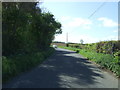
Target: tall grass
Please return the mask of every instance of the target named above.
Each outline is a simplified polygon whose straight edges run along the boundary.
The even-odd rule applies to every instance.
[[[51,48],[47,51],[45,51],[33,53],[25,55],[26,54],[22,55],[22,54],[14,56],[8,57],[4,57],[3,55],[2,60],[2,77],[3,83],[7,82],[8,80],[17,75],[21,73],[22,72],[29,70],[34,67],[41,63],[49,56],[53,53],[54,49],[52,48]]]
[[[71,50],[75,51],[79,51],[79,54],[83,55],[85,57],[90,60],[95,62],[101,66],[103,68],[109,69],[111,71],[115,74],[116,74],[117,77],[120,77],[120,60],[119,62],[120,58],[118,55],[114,56],[109,54],[97,53],[94,51],[92,51],[84,49],[79,49],[70,47],[66,47],[60,46],[60,48],[68,49]]]

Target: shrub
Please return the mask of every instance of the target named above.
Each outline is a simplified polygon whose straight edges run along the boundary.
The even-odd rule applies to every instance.
[[[19,55],[8,57],[3,56],[2,59],[2,76],[3,82],[9,81],[8,80],[22,72],[26,71],[41,63],[43,63],[41,62],[45,60],[45,58],[46,58],[53,53],[54,49],[53,48],[49,48],[48,51],[45,51],[33,53],[24,55],[20,54],[22,55]]]
[[[120,56],[119,58],[120,54],[120,51],[119,51],[115,53],[114,52],[114,56],[109,54],[100,53],[96,53],[96,51],[92,50],[84,49],[80,49],[69,47],[61,47],[63,48],[77,51],[78,50],[80,54],[92,61],[96,62],[98,64],[103,68],[105,68],[111,70],[114,74],[115,72],[116,76],[120,77]]]
[[[120,59],[119,61],[120,57],[117,56],[113,57],[112,55],[106,54],[98,53],[91,51],[93,52],[87,51],[86,53],[86,50],[80,50],[80,54],[81,54],[86,57],[90,60],[91,60],[99,64],[100,65],[102,65],[100,66],[108,69],[115,73],[119,78],[120,76],[120,69],[119,71],[120,67]]]
[[[120,46],[119,48],[120,41],[104,41],[96,43],[97,44],[96,47],[96,52],[101,53],[109,54],[113,54],[118,51],[120,50]]]
[[[66,44],[66,47],[69,47],[69,44]]]

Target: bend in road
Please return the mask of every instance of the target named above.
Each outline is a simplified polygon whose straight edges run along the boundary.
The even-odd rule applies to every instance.
[[[101,70],[95,65],[89,61],[88,61],[83,57],[81,55],[69,50],[57,48],[55,53],[40,65],[35,68],[32,70],[28,72],[22,74],[16,77],[12,80],[7,83],[8,84],[3,85],[3,88],[118,88],[118,82],[117,78],[114,77],[107,72]]]

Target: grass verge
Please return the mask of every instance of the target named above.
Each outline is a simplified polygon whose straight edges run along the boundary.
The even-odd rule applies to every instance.
[[[25,71],[29,70],[34,67],[41,63],[49,56],[54,52],[54,48],[50,48],[49,50],[40,52],[33,53],[25,55],[19,55],[8,57],[3,56],[2,59],[2,79],[3,83],[5,83],[13,77],[21,73],[21,72],[25,72]]]
[[[69,47],[67,47],[59,46],[59,48],[69,49],[70,50],[77,51],[77,52],[85,57],[90,60],[93,61],[98,64],[103,68],[109,69],[111,71],[118,77],[120,77],[120,60],[119,62],[120,58],[120,57],[116,56],[114,58],[114,56],[109,54],[97,53],[93,51],[89,51],[84,49],[80,49]]]

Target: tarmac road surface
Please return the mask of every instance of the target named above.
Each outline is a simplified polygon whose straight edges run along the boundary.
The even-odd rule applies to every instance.
[[[116,78],[111,74],[98,68],[98,66],[94,64],[87,60],[79,54],[78,54],[73,51],[68,50],[64,49],[57,48],[54,54],[51,56],[41,64],[33,69],[27,72],[23,73],[18,76],[17,76],[7,83],[3,85],[3,88],[118,88],[118,79]]]

